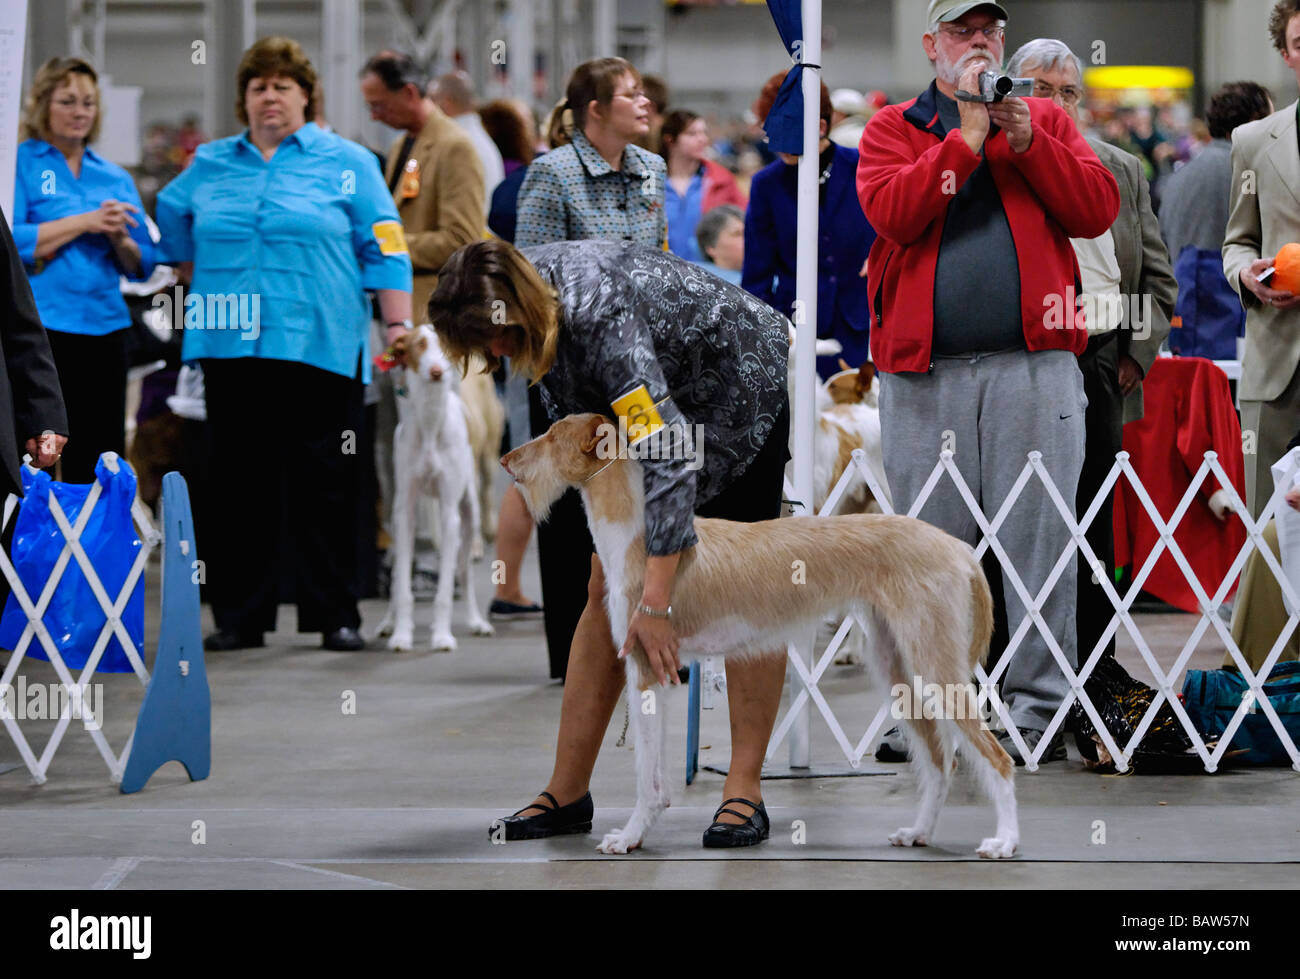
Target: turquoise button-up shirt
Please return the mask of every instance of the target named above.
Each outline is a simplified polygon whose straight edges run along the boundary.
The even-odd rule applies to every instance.
[[[193,163],[159,193],[156,220],[163,237],[158,251],[170,262],[194,262],[191,295],[185,297],[183,359],[257,357],[300,362],[347,377],[371,378],[370,358],[366,354],[371,307],[365,290],[411,290],[412,270],[397,212],[373,153],[309,122],[284,139],[268,162],[245,133],[199,146]]]
[[[32,289],[44,328],[65,333],[100,336],[128,327],[132,321],[120,290],[121,269],[107,235],[86,233],[61,246],[52,256],[38,260],[35,255],[39,224],[98,210],[103,201],[111,199],[134,205],[139,211],[134,217],[138,226],[129,229],[130,238],[140,247],[142,269],[131,279],[147,279],[153,269],[154,244],[148,232],[141,201],[130,175],[124,169],[85,147],[79,178],[73,175],[61,151],[46,141],[27,139],[17,147],[13,221],[13,237]]]

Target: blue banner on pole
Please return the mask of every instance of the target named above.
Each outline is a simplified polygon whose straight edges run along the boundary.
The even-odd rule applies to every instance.
[[[803,153],[803,99],[801,82],[803,65],[802,13],[801,0],[768,0],[768,7],[784,44],[795,63],[787,75],[768,115],[762,124],[768,139],[769,148],[774,152],[797,154]]]

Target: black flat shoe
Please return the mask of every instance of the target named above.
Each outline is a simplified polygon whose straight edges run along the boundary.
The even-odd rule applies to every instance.
[[[574,802],[561,807],[553,796],[546,791],[539,794],[551,803],[550,808],[540,804],[527,806],[510,816],[495,820],[489,828],[489,839],[500,839],[501,827],[505,830],[505,840],[510,841],[546,838],[551,836],[587,833],[591,831],[594,806],[590,791]],[[527,810],[538,808],[544,811],[527,817],[519,815]]]
[[[203,642],[204,650],[209,651],[230,651],[247,648],[257,648],[265,646],[263,633],[247,633],[243,634],[231,631],[221,630],[206,637]]]
[[[342,651],[359,651],[365,647],[365,641],[356,630],[350,627],[342,627],[331,632],[324,633],[322,647],[327,650]]]
[[[715,813],[714,822],[704,833],[702,845],[706,848],[730,848],[756,845],[769,837],[770,822],[763,803],[755,803],[742,798],[726,799]],[[742,803],[754,809],[754,813],[744,823],[738,824],[721,823],[716,818],[725,812],[743,819],[743,814],[725,807],[731,803]]]

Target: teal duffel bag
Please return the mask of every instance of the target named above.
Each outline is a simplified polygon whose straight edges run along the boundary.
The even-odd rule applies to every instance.
[[[1235,667],[1209,671],[1189,670],[1184,684],[1183,694],[1186,710],[1199,732],[1206,737],[1221,735],[1249,691],[1246,681]],[[1257,704],[1253,704],[1234,734],[1229,749],[1235,763],[1258,765],[1290,764],[1290,759],[1268,717]],[[1263,684],[1263,690],[1293,742],[1300,747],[1300,662],[1287,662],[1276,665]]]

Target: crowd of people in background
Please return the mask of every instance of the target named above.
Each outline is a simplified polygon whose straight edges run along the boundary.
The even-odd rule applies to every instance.
[[[692,263],[795,321],[797,154],[771,151],[761,129],[786,74],[773,74],[743,118],[726,118],[672,95],[671,85],[611,56],[579,65],[545,119],[517,99],[479,100],[465,71],[430,74],[403,52],[379,51],[361,69],[356,97],[398,134],[389,147],[367,150],[318,124],[319,78],[295,41],[267,37],[246,51],[235,80],[242,134],[206,141],[194,118],[151,125],[134,175],[100,158],[90,146],[101,120],[97,73],[80,59],[55,59],[40,68],[26,105],[12,233],[49,338],[75,438],[62,461],[64,478],[88,482],[100,451],[124,451],[125,334],[132,323],[117,280],[145,280],[156,263],[169,263],[198,294],[261,296],[261,309],[222,331],[186,330],[183,357],[205,369],[210,490],[225,501],[199,521],[212,570],[213,650],[261,645],[288,577],[299,606],[299,630],[322,632],[326,649],[360,649],[358,598],[371,592],[361,551],[383,542],[384,505],[391,495],[393,382],[370,374],[372,356],[426,317],[446,262],[468,246],[494,236],[535,257],[539,245],[594,239],[633,242]],[[839,342],[841,354],[817,362],[821,376],[873,360],[887,378],[881,424],[895,506],[904,511],[930,470],[908,466],[909,447],[957,430],[981,451],[957,456],[963,467],[1033,443],[1061,487],[1077,487],[1082,508],[1119,450],[1122,425],[1141,414],[1141,384],[1170,325],[1180,286],[1174,269],[1187,249],[1234,256],[1228,281],[1255,319],[1271,323],[1296,300],[1258,279],[1275,245],[1300,234],[1231,198],[1232,182],[1264,151],[1257,126],[1233,142],[1234,129],[1277,116],[1268,91],[1243,81],[1209,94],[1205,122],[1165,92],[1146,102],[1116,104],[1086,90],[1081,61],[1060,41],[1036,39],[1010,55],[1009,71],[1033,78],[1035,96],[976,111],[953,97],[978,64],[1003,65],[1006,15],[1001,5],[933,3],[924,45],[937,79],[922,95],[821,87],[816,335]],[[585,519],[575,493],[555,507],[539,538],[543,595],[524,594],[520,568],[534,525],[514,487],[502,500],[496,554],[506,570],[490,607],[496,618],[545,617],[554,675],[561,678],[590,594]],[[1089,292],[1154,296],[1159,326],[1140,341],[1119,322],[1091,323],[1083,334],[1022,324],[1022,291],[1071,280],[1077,267]],[[1267,465],[1297,427],[1299,340],[1259,349],[1241,397],[1270,443],[1247,482],[1254,512]],[[1023,730],[1041,735],[1067,686],[1038,637],[1006,675],[1006,698]],[[1043,578],[1069,540],[1056,520],[1003,537],[1030,583]],[[538,386],[501,372],[512,447],[550,424]],[[1042,610],[1071,660],[1075,656],[1075,578],[1064,574]],[[1300,8],[1283,0],[1271,26],[1277,48],[1300,73]],[[922,515],[961,537],[975,532],[960,501],[936,496]],[[1030,153],[1035,132],[1048,133],[1052,162],[1013,180],[1002,157]],[[243,458],[258,445],[274,507],[241,492]],[[921,182],[940,183],[947,167],[961,172],[941,222]],[[969,484],[998,498],[1019,470],[967,472]],[[336,432],[362,432],[361,451],[339,454]],[[1093,548],[1106,561],[1113,551],[1106,512]],[[1078,609],[1097,602],[1096,588],[1079,581]],[[932,307],[897,314],[916,295],[933,296]],[[1044,416],[1023,408],[1035,398],[1052,407]],[[988,262],[1020,275],[989,277]],[[1079,623],[1079,650],[1096,638]],[[351,187],[321,175],[354,174]],[[360,534],[337,514],[357,514]],[[1008,589],[1008,614],[1024,614]]]

